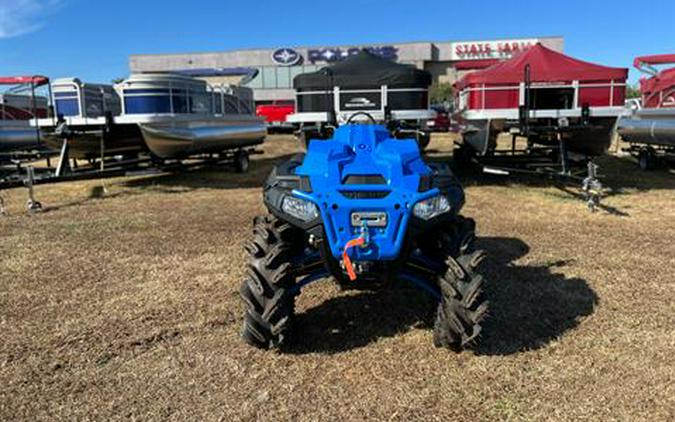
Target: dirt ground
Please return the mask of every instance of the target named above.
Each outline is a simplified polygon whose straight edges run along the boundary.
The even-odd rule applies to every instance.
[[[458,354],[432,347],[431,330],[433,303],[424,293],[402,284],[380,292],[341,292],[328,281],[312,285],[299,297],[298,342],[283,353],[258,351],[239,339],[242,311],[237,292],[246,266],[242,242],[247,238],[253,215],[263,212],[260,185],[273,164],[297,150],[291,136],[271,136],[248,174],[240,175],[218,168],[177,175],[162,175],[39,186],[35,192],[47,209],[31,217],[24,212],[26,189],[2,191],[10,216],[0,217],[0,420],[72,419],[327,420],[675,420],[675,174],[664,169],[644,174],[629,159],[606,157],[601,162],[605,183],[614,189],[599,212],[589,213],[573,188],[564,188],[548,181],[479,176],[464,178],[468,200],[463,214],[477,219],[480,243],[490,258],[483,264],[491,310],[478,351]],[[435,136],[431,148],[437,158],[447,159],[452,145],[448,136]]]

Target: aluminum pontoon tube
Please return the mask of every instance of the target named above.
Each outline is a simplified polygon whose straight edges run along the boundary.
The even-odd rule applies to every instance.
[[[638,142],[666,146],[675,147],[675,119],[670,120],[648,119],[622,119],[619,123],[617,128],[618,132],[625,141],[630,142]]]
[[[0,151],[26,150],[39,145],[38,136],[35,129],[27,128],[0,127]]]
[[[266,129],[263,121],[259,119],[246,122],[238,122],[231,125],[223,125],[211,124],[202,126],[198,125],[191,127],[179,127],[167,125],[156,125],[140,124],[141,130],[147,146],[154,154],[161,158],[168,158],[184,156],[202,153],[217,152],[254,145],[262,143],[266,134]]]

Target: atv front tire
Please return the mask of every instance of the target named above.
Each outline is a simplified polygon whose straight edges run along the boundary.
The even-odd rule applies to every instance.
[[[448,255],[446,262],[447,268],[446,273],[439,278],[438,283],[441,294],[441,300],[438,306],[433,333],[433,339],[435,347],[443,347],[458,351],[473,346],[481,331],[480,324],[487,314],[488,304],[483,297],[483,277],[475,272],[483,257],[483,251],[474,251],[474,244],[475,236],[474,231],[475,223],[470,219],[459,217],[457,222],[441,242],[445,251]]]
[[[292,272],[291,259],[298,250],[302,237],[296,228],[270,215],[262,217],[256,217],[254,221],[253,237],[245,247],[250,256],[247,272],[247,277],[240,288],[240,295],[246,306],[242,335],[246,342],[258,348],[265,349],[282,345],[291,335],[295,309],[295,296],[291,289],[295,281]]]

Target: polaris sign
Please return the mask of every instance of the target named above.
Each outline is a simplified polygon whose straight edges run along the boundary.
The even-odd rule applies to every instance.
[[[344,60],[350,56],[358,54],[361,50],[365,50],[384,59],[395,61],[398,59],[398,49],[393,46],[383,46],[379,47],[368,47],[338,48],[331,48],[309,49],[308,52],[308,59],[311,63],[322,62],[335,62]]]
[[[290,48],[281,48],[276,50],[272,54],[272,58],[274,62],[280,65],[285,66],[292,66],[300,63],[302,56],[296,51]]]

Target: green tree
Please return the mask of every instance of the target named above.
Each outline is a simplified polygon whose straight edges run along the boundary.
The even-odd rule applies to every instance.
[[[454,93],[452,85],[448,83],[439,83],[431,86],[430,91],[430,98],[432,103],[435,104],[442,103],[446,101],[452,101]]]
[[[639,84],[631,85],[627,84],[626,87],[626,98],[629,99],[636,98],[640,98],[641,94],[639,88]]]

